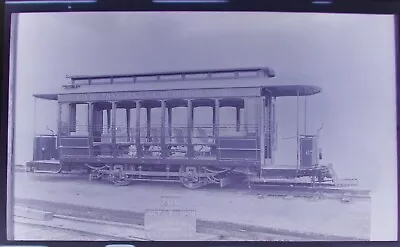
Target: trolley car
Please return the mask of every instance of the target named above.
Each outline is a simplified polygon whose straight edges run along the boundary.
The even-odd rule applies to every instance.
[[[64,86],[59,93],[33,95],[36,98],[58,102],[58,134],[35,137],[35,148],[33,161],[27,163],[30,170],[51,170],[55,172],[66,172],[78,169],[88,171],[91,179],[108,179],[118,185],[125,185],[134,180],[157,180],[181,182],[185,187],[195,189],[211,183],[217,183],[223,186],[234,180],[240,179],[253,182],[260,182],[271,177],[292,178],[307,177],[314,182],[332,181],[334,174],[331,167],[319,165],[320,155],[316,135],[300,135],[297,130],[297,163],[289,167],[276,166],[275,155],[277,148],[276,99],[280,97],[291,97],[310,96],[322,92],[319,87],[307,85],[284,85],[274,82],[275,72],[269,68],[247,68],[243,69],[188,71],[123,75],[87,76],[70,76],[70,84]],[[195,110],[199,107],[209,107],[212,124],[198,126],[194,122]],[[233,107],[236,111],[236,123],[229,125],[221,124],[220,108]],[[174,118],[173,109],[180,107],[186,108],[187,124],[178,126],[172,124]],[[77,124],[77,119],[83,117],[76,112],[79,107],[84,107],[87,113],[84,117],[87,124]],[[118,123],[118,113],[124,111],[124,124]],[[151,113],[156,109],[160,112],[156,120]]]

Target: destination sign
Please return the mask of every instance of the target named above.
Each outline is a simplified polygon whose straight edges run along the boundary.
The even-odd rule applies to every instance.
[[[61,94],[58,98],[60,102],[85,102],[108,101],[140,100],[154,99],[158,100],[179,99],[212,98],[244,97],[260,96],[260,88],[225,88],[223,89],[206,89],[184,90],[168,90],[140,91],[122,92],[82,93]]]

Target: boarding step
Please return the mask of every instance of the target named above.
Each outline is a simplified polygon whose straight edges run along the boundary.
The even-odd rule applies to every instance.
[[[346,179],[338,179],[333,181],[335,186],[340,187],[346,187],[357,186],[359,185],[358,180],[359,179],[354,179],[348,178]]]
[[[331,164],[326,165],[328,166],[323,166],[321,171],[323,175],[327,178],[326,181],[332,181],[335,186],[339,187],[343,187],[358,186],[358,179],[352,178],[339,178],[339,177],[333,168],[333,165]]]
[[[26,163],[27,171],[38,173],[60,173],[61,171],[61,163],[57,160],[37,160],[35,161],[31,161]]]

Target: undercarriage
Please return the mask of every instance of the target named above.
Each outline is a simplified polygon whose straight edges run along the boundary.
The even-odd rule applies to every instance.
[[[298,169],[289,167],[272,167],[265,169],[257,169],[257,167],[224,167],[197,165],[145,165],[123,164],[83,164],[65,164],[53,162],[50,163],[42,162],[30,162],[27,166],[29,171],[33,172],[58,173],[69,173],[78,170],[88,175],[90,180],[106,180],[117,186],[125,186],[129,185],[134,181],[173,182],[182,184],[185,188],[192,189],[197,189],[212,184],[218,185],[224,187],[233,184],[238,184],[242,183],[247,185],[264,183],[316,185],[345,186],[357,185],[357,180],[353,179],[339,179],[335,173],[332,165],[322,166],[318,166],[306,169]]]

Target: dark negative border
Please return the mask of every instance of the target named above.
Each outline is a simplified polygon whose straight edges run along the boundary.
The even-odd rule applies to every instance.
[[[36,241],[7,241],[7,231],[11,231],[6,226],[6,210],[7,188],[6,184],[7,178],[7,148],[8,116],[9,82],[10,32],[10,27],[11,13],[24,12],[64,12],[87,11],[197,11],[259,11],[282,12],[308,12],[331,13],[354,13],[377,14],[396,14],[400,12],[400,1],[392,0],[347,0],[335,1],[331,4],[313,4],[312,1],[294,0],[261,1],[251,0],[232,0],[228,3],[218,4],[156,4],[146,0],[114,0],[110,1],[100,0],[95,4],[88,3],[84,4],[60,5],[51,4],[45,5],[9,5],[5,8],[4,1],[0,5],[0,9],[3,14],[4,25],[2,26],[3,38],[1,53],[3,60],[3,68],[1,72],[2,79],[0,96],[1,106],[1,127],[0,140],[2,144],[0,156],[4,165],[0,166],[0,180],[3,184],[0,187],[0,194],[1,198],[0,209],[5,214],[0,214],[1,229],[0,234],[0,244],[22,245],[59,246],[103,246],[114,243],[125,244],[132,244],[132,242],[87,242],[65,241],[48,241],[44,242]],[[396,99],[397,109],[400,107],[400,59],[400,50],[398,37],[400,25],[398,15],[395,19],[396,55]],[[369,246],[396,245],[398,242],[348,242],[344,243],[334,242],[313,242],[314,246],[359,246],[365,245]],[[266,243],[260,242],[246,242],[246,244],[235,242],[214,243],[191,242],[189,246],[265,246]],[[136,242],[135,246],[148,246],[161,245],[188,246],[187,242]],[[398,144],[400,141],[398,118],[400,120],[400,110],[397,110],[397,142]],[[277,242],[268,244],[274,245],[289,245],[293,244],[297,245],[300,243],[282,243]],[[398,154],[400,153],[399,145],[397,145]],[[398,227],[398,236],[400,236],[400,232]],[[398,164],[400,159],[398,155]],[[399,169],[397,174],[399,178]],[[398,183],[398,192],[400,188]],[[398,204],[400,200],[398,196]]]
[[[333,13],[352,13],[387,14],[393,14],[399,11],[400,7],[400,1],[396,0],[270,0],[266,1],[254,0],[226,0],[226,2],[212,3],[166,3],[154,2],[151,0],[97,0],[97,3],[82,3],[60,4],[7,4],[8,12],[63,12],[67,11],[71,12],[76,11],[259,11],[286,12],[310,12]]]

